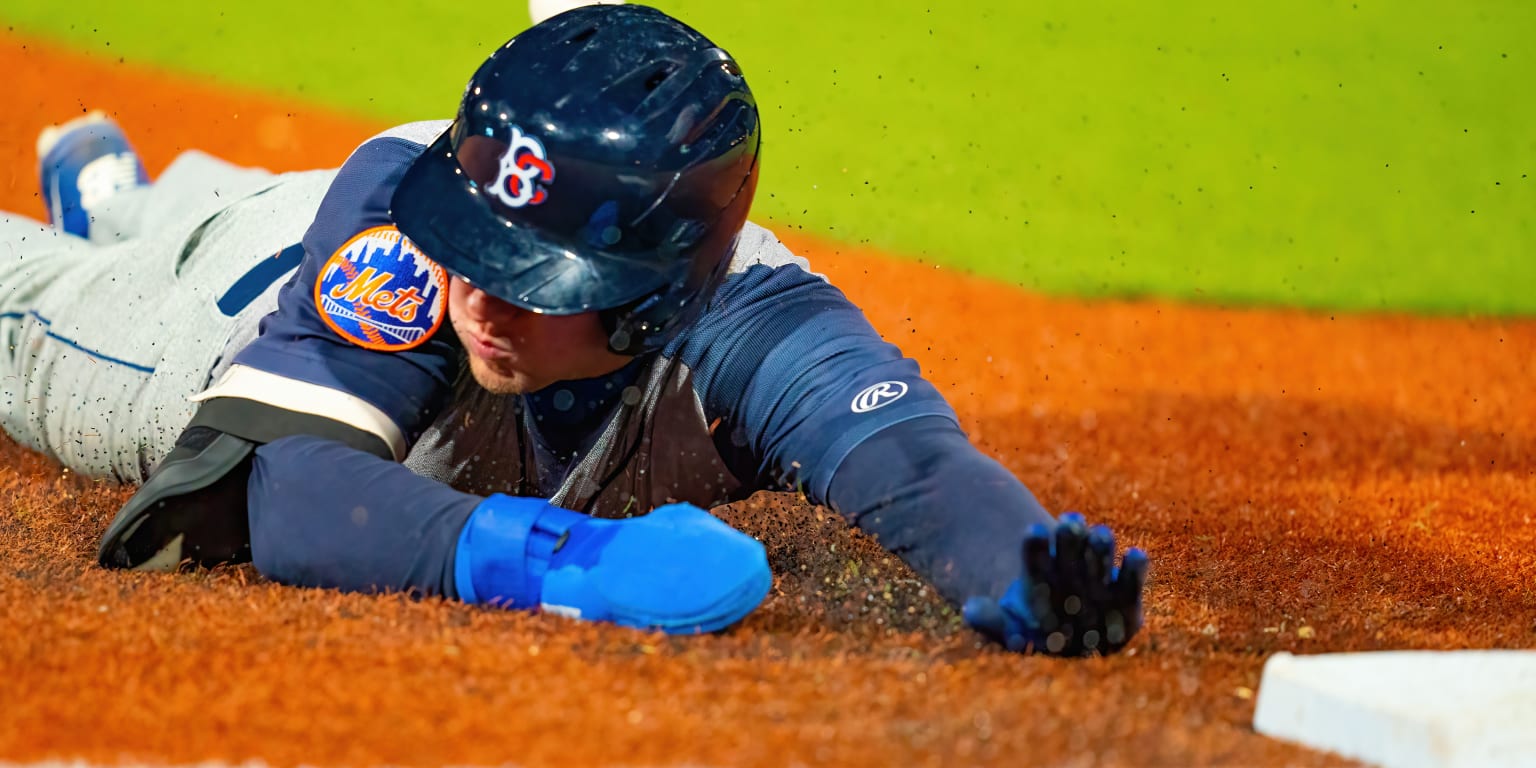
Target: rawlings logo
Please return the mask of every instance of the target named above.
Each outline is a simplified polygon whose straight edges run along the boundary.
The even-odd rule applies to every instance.
[[[384,226],[363,231],[338,249],[322,268],[315,286],[315,304],[323,321],[340,336],[361,347],[382,351],[401,351],[424,344],[440,326],[446,313],[447,273],[429,259],[394,227]]]
[[[548,159],[544,146],[536,137],[524,135],[519,127],[514,125],[508,149],[501,155],[498,176],[488,191],[503,203],[514,208],[541,204],[547,197],[547,190],[541,185],[547,185],[554,180],[555,169]]]
[[[854,399],[851,404],[852,413],[865,413],[885,406],[899,399],[907,393],[908,387],[905,383],[898,381],[885,381],[871,386],[861,391]]]

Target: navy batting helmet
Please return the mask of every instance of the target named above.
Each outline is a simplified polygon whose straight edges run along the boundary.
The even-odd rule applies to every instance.
[[[520,34],[488,58],[469,82],[454,123],[408,169],[392,198],[391,213],[399,229],[440,265],[495,297],[535,312],[564,315],[600,310],[613,352],[632,355],[655,349],[700,311],[727,266],[756,188],[760,132],[756,103],[734,59],[704,36],[654,8],[632,5],[593,5],[562,13]]]

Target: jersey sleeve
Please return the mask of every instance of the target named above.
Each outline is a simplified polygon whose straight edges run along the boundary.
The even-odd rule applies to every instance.
[[[458,537],[467,519],[483,499],[414,474],[406,467],[337,442],[308,435],[294,435],[258,447],[248,488],[252,559],[260,572],[284,584],[359,592],[399,591],[422,596],[458,597],[453,575]]]
[[[836,471],[829,494],[829,505],[905,560],[917,572],[927,578],[944,597],[958,605],[973,596],[1000,597],[1009,584],[1022,574],[1021,543],[1031,524],[1054,525],[1053,519],[1018,478],[996,461],[975,448],[952,421],[934,418],[908,420],[878,433],[856,447]]]
[[[339,170],[303,240],[304,255],[298,271],[280,291],[276,310],[261,320],[260,335],[237,353],[226,376],[195,399],[240,398],[287,411],[313,414],[341,422],[378,437],[399,461],[439,409],[460,365],[458,343],[447,322],[447,275],[394,228],[389,212],[390,197],[407,167],[445,122],[407,125],[375,138],[360,146]]]
[[[802,489],[813,501],[826,504],[833,475],[846,456],[859,444],[881,430],[911,419],[934,417],[956,422],[955,414],[934,387],[922,377],[918,364],[881,338],[854,304],[835,286],[795,264],[773,266],[759,262],[729,276],[702,317],[672,352],[690,367],[708,420],[719,419],[734,446],[742,448],[756,465],[744,468],[760,486]]]
[[[802,490],[810,501],[833,508],[898,555],[954,603],[975,595],[996,596],[1023,572],[1019,545],[1031,523],[1052,523],[1051,516],[1016,477],[971,444],[942,395],[921,374],[918,364],[881,338],[862,313],[841,291],[807,269],[770,235],[757,228],[748,245],[770,256],[731,275],[698,325],[676,344],[675,352],[691,370],[707,418],[729,432],[727,448],[738,447],[747,458],[737,473],[756,474],[758,486]]]

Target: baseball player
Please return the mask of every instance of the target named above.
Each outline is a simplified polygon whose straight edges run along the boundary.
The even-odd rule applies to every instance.
[[[106,530],[98,558],[108,568],[168,569],[248,560],[279,583],[357,591],[396,590],[678,633],[708,632],[735,624],[763,600],[772,582],[762,545],[704,511],[761,489],[798,489],[872,535],[959,605],[970,624],[1010,648],[1064,655],[1115,652],[1139,630],[1147,556],[1132,548],[1117,565],[1113,534],[1073,513],[1054,520],[1015,477],[971,446],[945,400],[842,294],[747,216],[759,174],[761,130],[756,102],[733,58],[697,32],[651,7],[599,4],[557,15],[520,34],[490,56],[469,81],[454,120],[400,126],[362,143],[338,170],[274,175],[187,152],[150,185],[121,131],[100,115],[45,131],[39,149],[49,225],[0,214],[1,417],[11,436],[87,475],[144,483]]]

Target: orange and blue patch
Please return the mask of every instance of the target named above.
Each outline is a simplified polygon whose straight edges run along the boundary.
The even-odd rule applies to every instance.
[[[379,226],[360,232],[340,247],[323,266],[315,285],[315,303],[322,320],[339,336],[363,348],[380,351],[404,351],[425,343],[440,327],[446,314],[448,282],[446,271],[429,259],[394,226]]]

